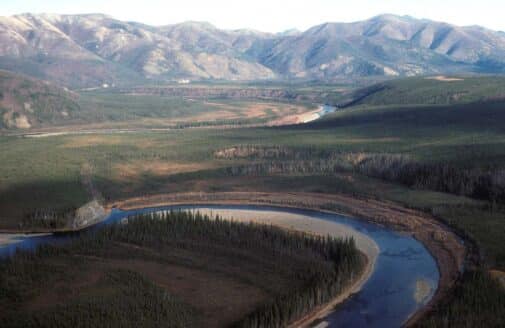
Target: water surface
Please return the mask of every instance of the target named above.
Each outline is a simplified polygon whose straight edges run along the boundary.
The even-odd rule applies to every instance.
[[[104,225],[120,221],[131,215],[166,210],[188,210],[209,209],[218,215],[220,210],[231,212],[236,211],[242,215],[246,211],[251,217],[258,213],[269,211],[280,215],[284,213],[302,215],[308,220],[317,219],[338,223],[363,234],[374,241],[379,250],[373,272],[370,278],[364,285],[360,291],[341,304],[335,311],[325,318],[330,327],[399,327],[414,313],[431,299],[438,286],[439,272],[435,261],[425,247],[414,238],[368,222],[339,215],[307,210],[261,206],[209,206],[174,206],[125,211],[115,209],[105,221],[86,230],[100,229]],[[30,237],[21,237],[6,246],[0,246],[0,257],[10,256],[18,249],[32,250],[39,245],[48,243],[55,244],[61,244],[69,241],[76,234],[58,234]]]

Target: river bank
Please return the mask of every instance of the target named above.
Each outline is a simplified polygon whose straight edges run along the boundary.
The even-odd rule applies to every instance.
[[[313,312],[297,321],[292,323],[289,327],[293,328],[304,327],[310,327],[317,322],[326,323],[323,319],[328,316],[331,312],[335,311],[336,306],[342,303],[354,294],[360,291],[363,286],[370,278],[373,273],[376,257],[370,262],[368,255],[365,258],[366,263],[364,268],[359,277],[355,281],[342,291],[342,293],[335,298],[330,302],[323,306],[316,308]]]
[[[36,237],[48,235],[50,234],[39,233],[37,234],[22,233],[0,233],[0,247],[1,247],[13,244],[24,239],[28,237]]]
[[[219,209],[219,216],[223,219],[246,223],[251,222],[269,225],[274,225],[287,230],[323,236],[329,236],[337,238],[345,238],[351,236],[354,238],[357,248],[363,255],[365,259],[365,264],[363,269],[359,276],[336,297],[330,302],[315,309],[311,313],[291,324],[290,327],[309,327],[312,323],[325,317],[330,313],[334,311],[335,306],[343,302],[351,295],[359,291],[372,275],[379,252],[379,247],[375,242],[361,233],[344,225],[337,223],[314,218],[307,220],[307,216],[291,213],[271,211],[257,211],[252,215],[248,210],[235,210]],[[213,216],[215,209],[198,208],[198,212],[205,215]]]
[[[187,204],[197,204],[264,205],[311,209],[326,212],[354,216],[411,235],[422,243],[434,257],[438,266],[440,274],[440,281],[434,296],[427,305],[410,317],[406,325],[412,325],[427,312],[431,310],[435,304],[448,295],[455,282],[459,277],[464,264],[466,252],[464,247],[457,235],[434,218],[420,212],[404,208],[396,204],[367,199],[359,199],[348,196],[310,193],[290,193],[286,194],[253,192],[236,192],[232,193],[185,193],[133,198],[109,204],[110,208],[115,207],[125,210],[138,208]]]
[[[446,295],[458,277],[464,261],[465,251],[457,236],[433,218],[418,212],[406,209],[395,204],[366,199],[357,199],[349,196],[305,193],[289,193],[285,194],[252,192],[238,192],[234,193],[185,193],[135,198],[109,204],[105,209],[108,213],[114,208],[119,208],[123,210],[137,210],[154,207],[192,204],[196,205],[201,204],[198,208],[215,205],[238,205],[239,209],[242,205],[252,205],[267,206],[275,209],[276,207],[317,210],[318,212],[354,216],[378,225],[387,227],[413,237],[421,242],[436,260],[439,269],[440,279],[433,296],[426,306],[422,307],[410,317],[407,325],[413,324],[438,301]],[[267,224],[273,223],[286,229],[301,231],[314,234],[331,234],[338,237],[349,233],[340,227],[338,223],[315,219],[307,220],[304,216],[277,214],[272,210],[263,214],[261,219],[256,215],[255,221]],[[358,234],[354,234],[358,248],[369,259],[367,267],[362,276],[355,281],[341,296],[326,306],[319,309],[305,321],[311,322],[328,314],[334,306],[360,289],[374,271],[375,260],[378,252],[376,245],[366,243],[366,238],[362,240]],[[245,222],[252,219],[246,215],[236,215],[238,209],[234,208],[235,213],[234,218],[242,218]],[[223,209],[219,208],[221,216]],[[421,280],[420,286],[424,285]]]
[[[246,128],[270,127],[308,123],[316,120],[330,113],[334,112],[337,108],[327,105],[321,105],[316,109],[308,109],[302,112],[270,118],[265,115],[258,117],[266,121],[257,123],[248,121],[233,123],[225,123],[219,124],[214,122],[213,120],[200,122],[201,124],[193,125],[187,122],[180,122],[160,119],[156,127],[145,126],[141,124],[137,126],[122,122],[105,124],[106,123],[78,124],[71,126],[59,126],[47,128],[42,127],[23,131],[0,131],[0,136],[5,136],[27,138],[41,138],[82,135],[106,134],[110,135],[115,134],[119,135],[136,133],[157,132],[165,132],[184,129],[223,129]]]
[[[271,210],[273,211],[266,210],[226,209],[220,208],[216,214],[216,208],[204,208],[198,207],[195,211],[213,218],[218,212],[219,218],[245,223],[254,222],[260,224],[277,226],[288,231],[298,232],[310,235],[329,236],[336,238],[353,238],[360,253],[363,258],[363,266],[361,269],[339,295],[326,304],[316,308],[307,315],[290,325],[292,327],[307,327],[317,320],[321,320],[330,313],[333,312],[335,306],[343,302],[351,295],[358,292],[369,279],[373,273],[379,252],[379,247],[373,240],[363,233],[345,224],[308,216],[300,213]],[[28,238],[39,236],[46,236],[50,239],[52,235],[44,234],[37,235],[17,234],[0,235],[0,246],[5,245],[10,245],[15,246],[18,240],[21,242]],[[31,245],[35,247],[37,244]]]

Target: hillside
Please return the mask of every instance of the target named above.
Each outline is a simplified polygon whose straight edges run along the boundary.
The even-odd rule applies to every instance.
[[[262,35],[242,31],[232,32],[220,31],[209,24],[192,22],[156,28],[137,23],[122,22],[101,14],[85,15],[25,15],[0,18],[0,67],[10,68],[72,86],[98,86],[104,83],[124,85],[133,82],[142,81],[146,78],[207,78],[232,80],[237,79],[258,79],[275,77],[272,71],[260,64],[243,58],[243,50]]]
[[[140,83],[149,80],[169,80],[186,79],[197,80],[218,79],[227,80],[304,79],[333,80],[375,76],[410,76],[431,74],[505,72],[505,34],[478,27],[459,27],[444,23],[390,15],[383,15],[364,21],[352,23],[328,23],[313,27],[304,32],[295,32],[272,34],[248,30],[221,30],[208,23],[190,22],[158,27],[132,22],[123,22],[101,14],[76,15],[25,14],[0,18],[0,68],[20,72],[74,87],[92,87],[104,84],[124,85]]]
[[[297,36],[283,38],[272,44],[268,45],[264,51],[259,53],[260,62],[282,74],[292,76],[322,79],[330,79],[336,76],[411,76],[462,71],[467,72],[503,72],[504,67],[505,39],[502,34],[478,27],[459,27],[444,23],[417,19],[407,16],[381,15],[365,21],[350,23],[326,23],[312,28]]]
[[[188,87],[171,85],[155,87],[144,86],[133,88],[101,88],[77,92],[56,86],[50,82],[39,80],[22,75],[0,70],[0,133],[20,134],[27,130],[38,131],[48,129],[63,131],[73,131],[77,129],[138,128],[172,128],[194,126],[251,124],[260,124],[286,117],[292,117],[315,109],[313,97],[321,97],[327,94],[319,91],[291,92],[281,88],[273,89],[243,86],[242,88],[228,84],[217,87],[212,84]],[[290,100],[298,100],[298,103],[289,103]]]
[[[0,129],[27,129],[33,127],[47,125],[68,120],[77,113],[80,108],[77,102],[77,95],[46,82],[10,73],[4,71],[0,71]]]
[[[498,76],[433,76],[431,77],[411,78],[391,80],[355,90],[346,94],[341,105],[347,107],[352,105],[375,106],[400,105],[443,105],[460,104],[480,102],[503,101],[505,98],[505,78]]]

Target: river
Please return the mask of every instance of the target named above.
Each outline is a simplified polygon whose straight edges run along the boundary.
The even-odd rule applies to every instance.
[[[279,219],[279,225],[292,225],[294,229],[318,233],[317,229],[329,229],[333,226],[334,231],[341,231],[341,236],[353,236],[357,241],[357,246],[370,257],[370,250],[376,248],[375,261],[370,277],[358,292],[354,294],[318,323],[318,327],[399,327],[432,298],[438,286],[439,272],[435,260],[423,245],[412,237],[365,221],[330,213],[299,209],[245,205],[199,206],[174,206],[124,211],[114,209],[110,216],[103,222],[86,230],[100,229],[103,225],[119,222],[134,214],[167,210],[196,210],[220,215],[226,218],[242,219],[244,221],[253,220],[265,223],[275,223]],[[8,257],[15,253],[17,249],[32,250],[44,243],[63,244],[72,238],[76,233],[69,234],[52,234],[29,236],[0,234],[0,257]]]

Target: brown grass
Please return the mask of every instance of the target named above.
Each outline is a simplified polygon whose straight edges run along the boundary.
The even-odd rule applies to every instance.
[[[288,113],[288,115],[281,117],[278,119],[271,122],[270,121],[270,125],[275,126],[288,125],[293,124],[297,124],[309,122],[319,118],[318,112],[321,111],[319,109],[315,110],[314,110],[302,112],[298,112],[294,114],[290,113]]]
[[[258,103],[254,102],[244,104],[239,106],[212,102],[204,102],[207,105],[213,106],[221,110],[214,112],[200,115],[198,118],[202,116],[214,119],[230,119],[239,117],[254,118],[263,118],[273,114],[279,117],[307,112],[308,110],[305,106],[299,105],[262,102]]]
[[[67,148],[79,148],[95,146],[102,145],[118,145],[123,143],[124,139],[119,136],[101,135],[82,135],[78,136],[67,137],[67,141],[60,147]]]
[[[144,140],[136,138],[134,141],[121,135],[101,134],[85,134],[81,135],[69,136],[65,138],[66,142],[60,147],[65,148],[80,148],[96,146],[105,145],[119,145],[130,144],[134,146],[147,148],[155,145],[154,141],[146,139]]]
[[[115,176],[120,179],[129,179],[136,178],[146,173],[151,175],[160,176],[166,176],[175,174],[199,171],[200,170],[212,168],[213,166],[208,163],[183,163],[177,162],[155,161],[147,161],[140,160],[126,163],[119,163],[114,165]]]

